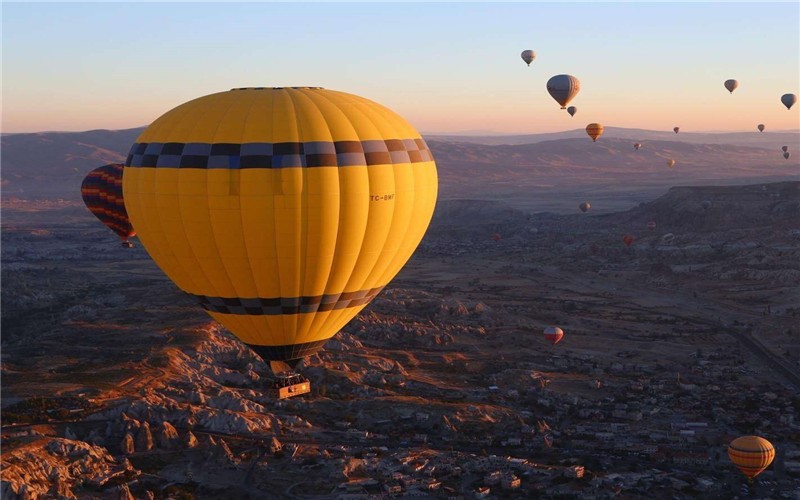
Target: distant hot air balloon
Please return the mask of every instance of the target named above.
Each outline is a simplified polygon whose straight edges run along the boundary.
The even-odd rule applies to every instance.
[[[270,364],[275,374],[290,373],[303,358],[317,352],[382,290],[408,261],[427,230],[437,199],[437,171],[431,152],[420,134],[400,116],[377,103],[355,95],[313,87],[239,88],[194,99],[167,112],[142,132],[128,155],[123,182],[127,211],[144,247],[166,275],[213,317]],[[308,392],[310,385],[307,381],[300,388]]]
[[[729,445],[728,450],[729,457],[736,467],[751,481],[768,467],[772,462],[775,456],[775,450],[773,445],[767,440],[758,436],[743,436],[733,440]]]
[[[491,239],[494,241],[500,241],[502,238],[500,234],[498,233],[494,233],[491,235]]]
[[[759,124],[757,127],[760,132],[763,132],[765,129],[765,125],[763,124]]]
[[[579,209],[583,212],[586,213],[591,207],[592,206],[588,203],[590,202],[584,202],[579,205]]]
[[[786,106],[787,110],[790,110],[793,105],[797,102],[797,95],[789,93],[788,93],[781,96],[781,102]]]
[[[128,217],[123,198],[123,165],[117,164],[109,164],[92,170],[84,179],[81,186],[82,199],[90,211],[102,222],[119,236],[122,240],[122,246],[130,248],[134,245],[127,240],[136,234]]]
[[[567,112],[571,115],[569,116],[573,116],[576,114],[577,110],[578,109],[574,106],[570,106],[567,108]]]
[[[586,131],[587,135],[592,138],[593,142],[596,142],[597,138],[598,138],[603,134],[604,128],[602,124],[596,123],[591,123],[586,126]]]
[[[679,133],[680,129],[680,127],[677,127],[677,126],[673,128],[674,133]]]
[[[708,210],[712,206],[712,202],[708,200],[705,200],[701,202],[701,206],[704,210]]]
[[[646,226],[648,230],[654,230],[656,227],[657,226],[655,221],[649,221]]]
[[[536,56],[536,55],[535,51],[531,50],[525,50],[521,53],[521,57],[525,63],[529,66],[535,60]]]
[[[553,345],[554,345],[561,341],[564,336],[564,332],[561,328],[557,327],[550,326],[544,329],[544,335],[545,339],[549,341]]]
[[[738,88],[738,81],[734,79],[729,79],[724,82],[725,89],[726,88],[732,94],[735,89]]]
[[[781,148],[783,152],[787,152],[788,150],[788,146],[784,145],[785,146],[781,146],[783,147]]]
[[[788,160],[790,158],[791,154],[787,151],[783,153],[783,157]]]
[[[670,159],[666,160],[666,163],[669,168],[672,168],[676,163],[677,162],[673,159]]]
[[[635,237],[631,235],[626,235],[624,236],[623,237],[623,243],[628,247],[630,247],[633,242],[635,241]]]
[[[557,75],[549,79],[546,85],[547,90],[553,98],[557,102],[561,105],[561,109],[566,109],[567,104],[577,95],[580,90],[580,81],[575,77],[570,75],[563,74]]]
[[[641,148],[642,144],[637,142],[633,144],[634,150],[638,151]]]

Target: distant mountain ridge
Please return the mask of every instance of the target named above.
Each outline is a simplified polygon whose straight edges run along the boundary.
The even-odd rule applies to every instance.
[[[440,178],[440,197],[451,199],[476,196],[483,199],[499,196],[504,198],[537,189],[592,189],[597,186],[646,184],[667,187],[682,183],[728,183],[736,179],[753,179],[792,180],[800,174],[800,133],[765,133],[701,134],[664,132],[608,127],[603,137],[593,144],[583,130],[519,136],[477,137],[425,136],[437,162]],[[124,161],[131,146],[144,127],[130,129],[8,134],[0,137],[2,148],[2,192],[4,198],[80,200],[80,183],[87,172],[100,165]],[[786,143],[795,155],[788,161],[784,160],[778,145]],[[633,136],[644,145],[640,151],[632,151]],[[668,169],[665,164],[667,157],[678,161],[674,169]]]
[[[725,144],[748,145],[767,148],[779,148],[784,145],[795,146],[800,145],[800,130],[758,132],[754,126],[752,132],[693,132],[687,129],[676,134],[671,130],[663,131],[606,126],[601,140],[610,138],[619,139],[625,139],[635,142],[642,142],[654,140],[677,140],[681,142],[697,144]],[[481,135],[476,133],[440,134],[426,134],[426,139],[450,142],[465,142],[489,145],[512,145],[531,144],[545,141],[586,137],[586,132],[582,127],[560,132],[529,134],[501,134],[489,133]]]

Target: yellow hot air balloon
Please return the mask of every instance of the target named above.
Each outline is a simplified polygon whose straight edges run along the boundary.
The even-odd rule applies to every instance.
[[[604,128],[602,124],[596,123],[591,123],[585,127],[586,132],[592,139],[595,143],[597,139],[603,134]]]
[[[732,441],[729,445],[728,450],[728,454],[731,460],[736,466],[750,481],[766,469],[771,463],[775,456],[775,450],[772,444],[766,439],[756,436],[742,436]]]
[[[201,97],[174,108],[153,122],[137,139],[126,162],[124,180],[125,206],[145,248],[163,271],[213,317],[272,364],[274,371],[291,369],[304,357],[317,351],[377,295],[400,270],[419,244],[431,220],[437,196],[437,170],[429,148],[418,132],[400,116],[375,102],[350,94],[312,87],[241,88]]]
[[[671,168],[675,165],[676,161],[672,159],[668,159],[667,161],[666,159],[666,163],[669,168]]]

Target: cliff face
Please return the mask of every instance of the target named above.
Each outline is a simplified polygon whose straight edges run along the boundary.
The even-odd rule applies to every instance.
[[[800,218],[800,182],[781,182],[768,184],[757,184],[746,186],[684,186],[671,188],[662,196],[631,210],[596,218],[603,226],[631,224],[644,228],[648,221],[657,221],[657,232],[670,227],[679,232],[701,231],[720,231],[763,228],[767,238],[770,228],[797,227],[797,222]]]
[[[137,477],[140,473],[124,460],[120,462],[110,455],[106,449],[77,440],[40,438],[9,452],[4,452],[2,460],[2,499],[31,499],[43,497],[76,498],[74,488],[82,485],[98,488]]]

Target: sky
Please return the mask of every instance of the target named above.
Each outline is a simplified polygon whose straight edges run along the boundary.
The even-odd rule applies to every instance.
[[[787,111],[779,101],[782,93],[800,94],[800,2],[779,3],[239,3],[2,3],[2,132],[69,131],[130,128],[147,125],[169,109],[197,97],[238,87],[257,86],[318,86],[360,95],[393,109],[424,133],[487,131],[507,133],[552,132],[580,128],[593,121],[609,126],[669,130],[678,125],[682,131],[745,131],[763,122],[769,130],[800,129],[800,104]],[[562,72],[579,77],[583,88],[572,104],[579,108],[573,119],[546,94],[546,80]],[[519,56],[522,50],[535,49],[538,58],[528,68]],[[731,96],[722,85],[727,78],[739,79],[740,86]]]

